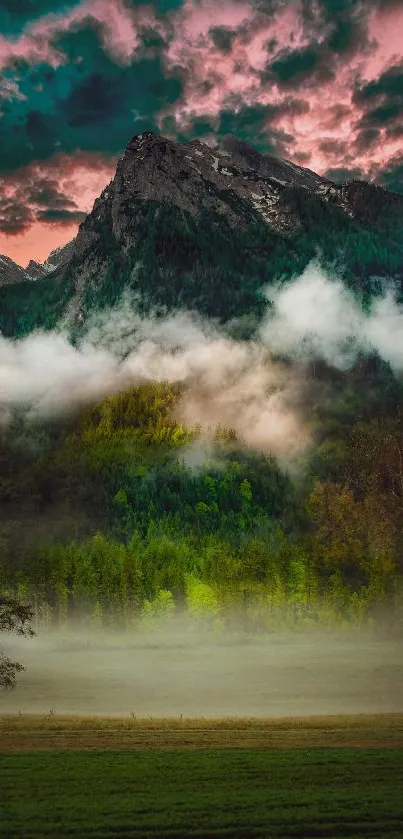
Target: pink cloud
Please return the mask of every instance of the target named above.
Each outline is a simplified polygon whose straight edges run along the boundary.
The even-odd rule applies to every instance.
[[[130,61],[140,44],[137,31],[144,26],[156,25],[155,18],[150,7],[140,7],[133,12],[129,11],[120,0],[85,0],[66,14],[49,14],[28,26],[18,39],[8,40],[0,35],[0,69],[15,59],[23,59],[32,63],[44,61],[55,67],[65,62],[65,56],[51,45],[52,38],[61,31],[65,32],[91,18],[102,25],[102,36],[105,49],[109,51],[117,61],[125,62]]]
[[[49,253],[56,248],[68,243],[75,237],[77,230],[77,225],[65,225],[62,227],[52,227],[42,223],[36,222],[31,226],[27,232],[18,236],[9,237],[4,234],[0,233],[0,254],[4,254],[8,256],[18,264],[25,267],[31,259],[41,262],[45,260]]]
[[[258,101],[265,105],[274,101],[274,97],[268,98],[262,92],[258,72],[263,70],[268,58],[267,42],[274,39],[284,48],[302,46],[307,42],[295,4],[281,7],[276,15],[270,18],[266,17],[257,19],[250,3],[235,3],[231,0],[217,7],[213,0],[205,0],[196,6],[188,0],[175,29],[175,37],[169,48],[167,55],[168,66],[179,64],[188,68],[184,99],[176,111],[178,121],[185,123],[190,115],[201,113],[212,117],[216,117],[231,97],[240,97],[246,105],[254,104]],[[234,38],[231,53],[223,54],[208,36],[208,30],[213,27],[226,26],[234,30],[241,28]],[[207,93],[202,83],[211,81],[213,85]]]
[[[43,164],[24,168],[3,179],[2,191],[9,199],[18,198],[23,187],[41,178],[49,178],[56,181],[60,192],[75,203],[78,210],[87,213],[91,211],[95,200],[115,174],[116,165],[115,161],[108,161],[96,155],[78,154],[74,157],[60,155]],[[0,253],[6,254],[24,267],[31,258],[42,262],[54,247],[67,243],[77,234],[78,224],[34,222],[24,233],[10,236],[0,232]]]
[[[376,43],[376,47],[365,61],[362,70],[362,77],[369,80],[375,78],[392,64],[396,63],[401,59],[403,52],[402,38],[403,26],[403,7],[395,5],[393,9],[385,9],[379,6],[373,11],[368,20],[368,31],[370,36]]]
[[[294,50],[308,45],[308,35],[302,24],[301,7],[298,1],[279,6],[277,14],[270,16],[255,15],[251,4],[232,3],[233,15],[232,28],[243,27],[233,40],[231,53],[222,54],[206,36],[214,18],[215,27],[227,21],[230,5],[226,3],[213,15],[211,0],[202,0],[196,8],[190,1],[186,4],[181,22],[168,54],[168,62],[186,63],[190,70],[183,99],[175,112],[178,123],[186,129],[192,118],[202,114],[214,123],[222,110],[230,104],[233,109],[256,105],[281,106],[285,99],[285,92],[273,81],[262,87],[259,75],[269,57],[273,60],[286,50]],[[309,158],[311,167],[322,174],[330,167],[359,167],[370,176],[378,168],[384,166],[401,147],[401,138],[385,139],[373,149],[360,152],[353,148],[353,142],[362,112],[353,101],[353,92],[358,79],[371,80],[402,55],[403,8],[388,13],[375,11],[369,16],[369,46],[362,52],[339,59],[333,79],[314,86],[306,83],[297,85],[286,93],[309,103],[308,113],[282,113],[275,119],[271,114],[267,127],[269,133],[272,127],[293,136],[293,143],[283,144],[282,153],[292,159],[298,157]],[[266,44],[271,40],[274,47],[270,57]],[[335,121],[335,108],[339,115]]]

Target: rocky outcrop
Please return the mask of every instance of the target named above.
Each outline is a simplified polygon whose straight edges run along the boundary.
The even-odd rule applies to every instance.
[[[25,269],[20,266],[8,257],[0,254],[0,286],[13,284],[24,281],[27,277]]]

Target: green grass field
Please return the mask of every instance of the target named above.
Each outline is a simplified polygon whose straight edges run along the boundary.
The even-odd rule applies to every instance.
[[[351,839],[403,839],[403,714],[395,714],[275,719],[116,718],[13,715],[0,717],[0,837],[7,839],[111,839],[117,837],[151,837],[162,839],[192,837],[261,837]]]
[[[157,750],[6,753],[0,754],[0,835],[8,839],[79,838],[110,839],[114,837],[231,837],[320,837],[368,839],[400,839],[403,835],[403,750],[392,749],[224,750],[161,751]]]

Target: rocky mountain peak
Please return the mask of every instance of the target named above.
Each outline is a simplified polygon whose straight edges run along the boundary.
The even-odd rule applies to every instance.
[[[117,165],[115,176],[98,197],[73,242],[52,252],[42,265],[30,262],[31,274],[45,270],[61,291],[58,311],[80,322],[98,305],[112,305],[129,288],[144,308],[186,306],[223,319],[256,312],[263,303],[262,289],[277,278],[298,272],[320,251],[362,279],[368,271],[378,278],[388,272],[398,277],[403,270],[403,263],[396,248],[396,218],[403,219],[403,198],[358,180],[339,185],[299,165],[259,151],[230,135],[214,146],[196,139],[180,144],[150,131],[132,137]],[[393,238],[392,258],[382,259],[384,237]]]
[[[5,285],[9,285],[20,282],[27,278],[25,270],[10,258],[4,255],[0,255],[0,286]]]
[[[25,270],[28,279],[35,280],[40,279],[46,276],[48,272],[42,263],[40,263],[34,260],[30,260]]]

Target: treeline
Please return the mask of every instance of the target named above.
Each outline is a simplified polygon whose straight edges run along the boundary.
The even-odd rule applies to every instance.
[[[370,371],[358,368],[340,379],[338,397],[312,408],[316,445],[302,465],[297,480],[283,473],[274,459],[244,448],[229,429],[216,432],[212,454],[204,454],[198,428],[187,429],[173,419],[173,410],[184,394],[181,386],[147,385],[113,396],[61,423],[28,424],[20,414],[0,437],[0,589],[33,604],[39,626],[61,626],[74,622],[135,628],[184,614],[205,624],[239,627],[252,632],[285,628],[374,624],[394,633],[403,629],[403,426],[399,387],[378,364]],[[372,408],[368,393],[379,376],[383,383]],[[351,416],[362,416],[352,424]]]

